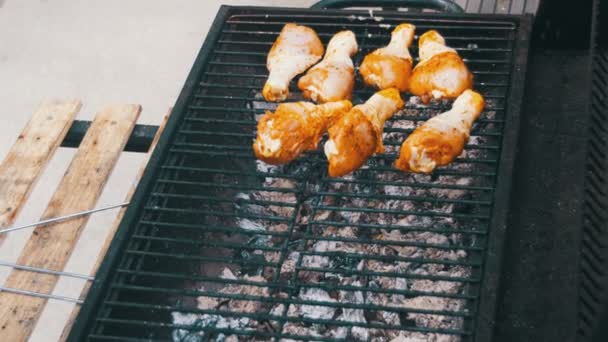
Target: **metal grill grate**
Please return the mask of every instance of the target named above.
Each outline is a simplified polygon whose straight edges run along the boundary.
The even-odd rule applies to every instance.
[[[529,22],[518,17],[448,16],[411,14],[240,8],[223,7],[183,91],[160,148],[137,196],[141,205],[130,210],[71,336],[75,340],[166,340],[310,340],[329,341],[357,339],[387,341],[399,336],[445,336],[452,340],[469,339],[489,323],[477,317],[493,315],[491,294],[495,292],[499,248],[487,254],[491,239],[499,239],[504,226],[510,171],[515,144]],[[257,117],[276,105],[264,102],[260,92],[266,77],[265,56],[284,23],[293,21],[313,27],[325,43],[340,29],[354,30],[361,48],[355,59],[357,67],[366,53],[387,43],[393,26],[405,21],[416,24],[418,34],[432,28],[440,30],[450,45],[458,50],[474,73],[476,87],[487,99],[487,108],[477,122],[464,155],[454,163],[429,175],[405,175],[391,167],[403,139],[418,124],[449,107],[451,103],[439,102],[424,106],[413,99],[387,123],[384,138],[388,153],[370,158],[368,165],[347,178],[327,178],[325,160],[318,150],[288,165],[276,168],[256,161],[251,150]],[[357,79],[353,102],[360,103],[374,93]],[[293,81],[290,100],[302,100]]]

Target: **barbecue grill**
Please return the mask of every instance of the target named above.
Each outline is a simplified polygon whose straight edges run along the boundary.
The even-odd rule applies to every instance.
[[[70,340],[218,340],[389,341],[405,337],[451,341],[489,341],[496,330],[509,337],[522,336],[523,331],[503,331],[517,301],[509,304],[498,287],[500,282],[505,294],[518,292],[512,263],[506,262],[505,277],[501,278],[503,243],[507,240],[506,258],[519,247],[512,244],[518,233],[505,234],[507,225],[527,217],[530,222],[542,222],[542,212],[521,214],[510,206],[539,188],[517,191],[533,171],[526,165],[542,152],[531,148],[518,154],[523,171],[514,171],[517,148],[531,139],[529,118],[520,124],[532,15],[513,15],[236,7],[223,6],[219,12],[192,69],[157,148],[71,334]],[[418,33],[437,28],[466,61],[475,78],[475,89],[485,96],[488,105],[475,125],[464,154],[452,164],[427,175],[404,174],[391,167],[402,141],[417,125],[450,107],[450,102],[435,101],[425,106],[412,97],[404,109],[387,122],[384,138],[387,154],[373,156],[365,167],[344,178],[330,178],[322,151],[316,151],[280,168],[256,161],[251,149],[257,118],[277,105],[265,102],[260,92],[266,77],[266,55],[284,23],[295,22],[314,28],[325,44],[335,32],[346,28],[356,33],[360,49],[354,59],[356,67],[367,53],[387,43],[392,28],[403,21],[415,24]],[[557,56],[545,65],[533,56],[530,62],[539,85],[555,75],[546,71],[570,58]],[[357,78],[352,103],[363,103],[373,92]],[[573,177],[583,180],[582,166],[554,179]],[[434,1],[431,7],[436,10],[454,10],[450,2]],[[303,100],[292,81],[289,101]],[[546,101],[536,101],[537,109],[551,105]],[[418,55],[415,39],[411,55]],[[589,60],[589,55],[576,55],[577,59]],[[559,163],[550,161],[541,171]],[[533,272],[542,266],[533,266],[525,270]],[[497,305],[506,305],[496,316]],[[516,189],[512,203],[509,195]]]

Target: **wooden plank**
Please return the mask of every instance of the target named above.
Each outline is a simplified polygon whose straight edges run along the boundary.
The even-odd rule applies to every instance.
[[[155,148],[158,141],[164,129],[171,112],[171,108],[163,119],[146,155],[131,187],[125,198],[125,202],[130,202],[132,197],[148,163],[150,157]],[[103,260],[126,211],[127,207],[123,207],[117,215],[110,229],[98,255],[95,263],[90,273],[91,276],[95,276]],[[63,329],[60,341],[66,341],[68,336],[80,310],[80,304],[75,304],[70,316]],[[91,286],[91,282],[86,282],[82,290],[79,298],[83,300],[85,299]]]
[[[14,223],[36,182],[56,150],[61,144],[81,106],[80,102],[76,100],[48,100],[41,103],[30,120],[24,128],[4,160],[0,166],[0,229],[9,227]],[[0,246],[5,238],[6,234],[0,234]]]
[[[83,141],[43,214],[42,219],[47,219],[94,208],[105,184],[118,158],[126,143],[142,108],[137,105],[117,105],[107,107],[97,114]],[[81,217],[75,219],[58,223],[51,226],[36,227],[17,261],[17,264],[62,271],[89,217]],[[25,341],[30,335],[46,303],[46,299],[4,292],[0,292],[0,335],[4,341]],[[40,293],[51,293],[58,280],[57,276],[18,270],[12,270],[4,286]]]

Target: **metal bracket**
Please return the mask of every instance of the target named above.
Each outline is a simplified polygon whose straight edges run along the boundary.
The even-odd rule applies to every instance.
[[[135,127],[125,147],[124,151],[145,153],[147,153],[159,127],[155,125],[139,125],[138,123]],[[90,121],[75,120],[72,125],[61,145],[63,147],[77,148],[79,146],[91,124]]]

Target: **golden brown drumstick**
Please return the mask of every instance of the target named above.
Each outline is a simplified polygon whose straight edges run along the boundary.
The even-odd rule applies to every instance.
[[[349,111],[352,106],[351,101],[345,101],[333,102],[317,105],[307,102],[284,103],[279,105],[274,113],[269,111],[259,120],[257,128],[257,137],[253,145],[253,149],[257,158],[267,163],[278,165],[283,164],[295,159],[304,151],[316,149],[322,136],[336,119]]]
[[[473,80],[473,76],[461,58],[455,50],[446,46],[444,38],[436,31],[432,30],[423,34],[419,39],[419,54],[420,60],[413,70],[409,85],[409,89],[411,93],[420,97],[424,103],[428,103],[431,98],[457,98],[464,90],[472,88]]]
[[[385,152],[382,140],[382,135],[385,121],[402,108],[404,104],[397,89],[390,88],[376,93],[363,104],[355,106],[346,114],[340,117],[329,129],[329,140],[325,143],[324,150],[329,162],[328,173],[331,177],[341,176],[349,173],[362,166],[372,154]]]
[[[481,95],[471,90],[466,90],[455,100],[451,110],[438,115],[430,119],[414,130],[402,144],[399,157],[395,164],[396,168],[407,171],[430,173],[438,166],[447,165],[462,153],[465,144],[468,140],[473,122],[478,118],[484,107],[484,100]]]
[[[298,85],[299,89],[303,92],[304,97],[320,103],[351,99],[354,82],[354,65],[351,57],[357,52],[358,46],[353,31],[342,31],[335,34],[327,45],[326,54],[322,61],[313,67],[299,80]]]
[[[390,43],[386,47],[380,48],[367,55],[364,59],[360,67],[360,73],[367,85],[382,89],[393,87],[401,91],[407,90],[413,63],[409,51],[414,35],[415,27],[410,24],[400,24],[392,31]]]
[[[265,84],[262,92],[264,97],[267,101],[272,101],[276,102],[285,100],[289,94],[289,83],[295,76],[305,71],[322,57],[324,50],[322,43],[314,30],[308,27],[289,23],[284,26],[277,39],[272,46],[267,58],[267,67],[269,71],[269,77]]]

